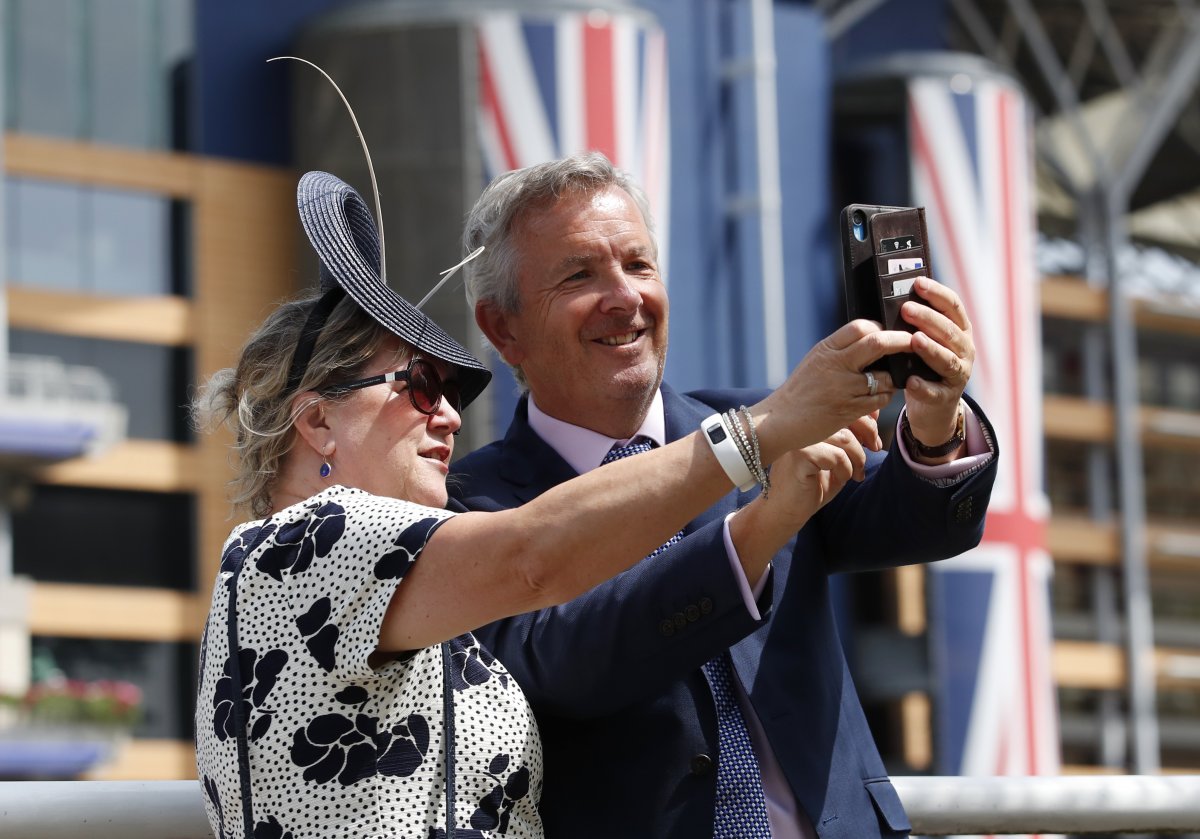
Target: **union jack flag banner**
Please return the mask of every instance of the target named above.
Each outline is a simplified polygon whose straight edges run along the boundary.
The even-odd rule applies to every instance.
[[[908,83],[908,122],[914,204],[925,205],[935,277],[960,293],[972,321],[977,353],[970,389],[993,420],[1003,458],[992,495],[982,544],[968,554],[930,566],[931,637],[936,680],[938,772],[967,775],[1050,775],[1060,770],[1057,704],[1050,663],[1052,642],[1049,600],[1051,561],[1044,544],[1048,504],[1043,485],[1040,321],[1034,258],[1035,216],[1031,192],[1029,115],[1022,93],[1003,77],[916,77]]]
[[[533,17],[508,12],[483,15],[477,26],[478,70],[478,125],[486,175],[490,180],[501,173],[585,150],[600,150],[618,167],[629,172],[647,192],[659,244],[661,273],[666,277],[667,234],[669,230],[669,133],[666,42],[662,31],[643,14],[592,12]]]

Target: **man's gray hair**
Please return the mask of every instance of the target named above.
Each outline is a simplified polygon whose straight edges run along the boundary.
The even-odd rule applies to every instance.
[[[517,282],[518,256],[512,237],[513,222],[527,210],[549,203],[570,192],[591,194],[612,186],[622,188],[634,201],[650,234],[655,258],[658,248],[646,194],[627,172],[614,167],[603,153],[590,151],[512,171],[497,177],[484,191],[467,216],[463,238],[464,256],[484,244],[484,252],[465,267],[465,284],[468,303],[473,310],[478,302],[485,302],[506,313],[519,311],[519,298]]]

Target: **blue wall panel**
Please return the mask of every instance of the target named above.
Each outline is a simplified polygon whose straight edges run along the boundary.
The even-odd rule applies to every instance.
[[[197,0],[195,16],[196,64],[193,149],[196,153],[266,164],[287,165],[291,163],[290,71],[288,64],[266,64],[269,57],[290,54],[300,28],[326,10],[342,4],[343,0]]]
[[[672,223],[669,273],[672,329],[667,377],[678,389],[766,384],[758,226],[753,215],[728,216],[726,209],[735,198],[756,192],[756,161],[753,92],[749,80],[723,84],[720,76],[726,61],[750,57],[749,4],[706,0],[648,0],[643,4],[657,16],[667,35],[669,48],[672,134]],[[784,247],[789,364],[795,364],[808,348],[835,325],[838,314],[836,266],[830,246],[835,220],[827,198],[830,66],[821,17],[807,6],[777,5],[775,17],[784,226]]]

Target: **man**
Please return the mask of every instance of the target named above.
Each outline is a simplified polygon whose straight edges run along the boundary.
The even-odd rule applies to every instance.
[[[698,837],[859,839],[904,836],[910,828],[869,732],[838,641],[828,593],[829,573],[927,561],[954,555],[977,544],[996,466],[993,439],[976,406],[960,402],[975,355],[969,322],[956,295],[926,278],[916,285],[926,304],[906,303],[905,316],[917,329],[910,347],[944,377],[939,384],[910,378],[905,395],[907,451],[870,455],[864,481],[841,484],[828,473],[815,490],[804,474],[833,445],[853,462],[878,445],[872,421],[802,452],[772,470],[770,493],[733,493],[683,530],[682,538],[615,579],[564,606],[502,621],[475,633],[522,684],[537,715],[545,749],[544,819],[547,839],[694,839]],[[710,414],[753,402],[759,395],[736,390],[679,394],[661,382],[667,344],[668,300],[656,267],[657,250],[643,193],[602,156],[593,153],[510,173],[491,184],[468,217],[465,245],[488,248],[469,268],[468,293],[481,329],[527,389],[505,438],[459,461],[454,494],[468,508],[494,510],[518,506],[555,484],[601,464],[611,447],[647,439],[658,445],[695,430]],[[865,392],[893,386],[885,373],[856,373]]]

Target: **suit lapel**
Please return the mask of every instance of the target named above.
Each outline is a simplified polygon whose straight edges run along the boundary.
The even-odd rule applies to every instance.
[[[521,397],[504,440],[502,456],[499,467],[499,477],[509,487],[516,504],[525,503],[554,486],[579,475],[574,469],[530,427],[528,419],[528,395]],[[679,394],[665,383],[661,387],[664,407],[666,442],[673,442],[695,432],[703,421],[714,409],[696,400]],[[738,503],[738,493],[730,492],[685,527],[685,533],[690,533],[734,511]]]
[[[503,452],[499,467],[499,478],[508,485],[517,505],[522,504],[531,500],[557,484],[578,476],[574,469],[531,428],[528,419],[528,395],[523,395],[519,401],[512,421],[504,439]]]

